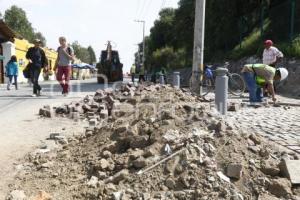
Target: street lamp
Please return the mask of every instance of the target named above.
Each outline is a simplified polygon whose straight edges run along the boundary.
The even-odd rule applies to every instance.
[[[145,66],[144,67],[145,59],[145,21],[143,20],[135,20],[135,22],[142,23],[143,23],[143,54],[142,61],[144,68]]]

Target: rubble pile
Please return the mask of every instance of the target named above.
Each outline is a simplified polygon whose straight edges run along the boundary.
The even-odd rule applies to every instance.
[[[265,199],[296,199],[299,194],[299,188],[293,187],[290,180],[284,174],[282,169],[290,169],[286,165],[288,160],[298,160],[297,155],[285,153],[275,150],[261,138],[253,133],[247,134],[232,127],[237,122],[228,122],[210,109],[210,105],[202,102],[200,98],[180,89],[175,89],[167,85],[152,85],[136,87],[129,84],[125,84],[114,90],[108,89],[96,91],[95,96],[87,96],[80,102],[76,102],[52,109],[46,106],[39,113],[48,117],[56,115],[69,117],[81,121],[87,121],[89,125],[84,134],[63,140],[60,144],[60,148],[49,151],[37,151],[28,155],[26,162],[21,165],[15,183],[11,187],[13,194],[20,193],[32,198],[44,192],[47,199],[109,199],[118,200],[141,199],[145,200],[160,199],[196,199],[207,200],[226,199],[230,200]],[[62,138],[58,134],[49,138]]]

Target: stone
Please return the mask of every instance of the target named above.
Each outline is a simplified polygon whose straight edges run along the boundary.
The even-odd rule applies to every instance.
[[[266,162],[265,164],[261,166],[261,170],[264,174],[272,176],[278,176],[280,172],[280,170],[275,163],[270,162]]]
[[[89,126],[96,126],[97,122],[97,119],[90,119],[89,122]]]
[[[276,179],[272,180],[269,186],[268,191],[272,194],[279,198],[287,198],[287,196],[292,194],[291,188],[291,184],[289,180],[284,178],[278,178],[280,179]]]
[[[19,190],[15,190],[13,191],[8,195],[6,199],[9,200],[26,200],[27,198],[24,192],[25,191]]]
[[[89,105],[85,104],[84,105],[83,103],[82,108],[84,111],[84,112],[88,112],[92,110],[92,109]]]
[[[109,163],[106,159],[101,159],[99,163],[99,165],[100,169],[104,170],[108,168],[110,164]]]
[[[92,188],[96,188],[98,183],[98,178],[94,176],[93,175],[87,183],[88,186]]]
[[[228,106],[228,111],[232,112],[236,112],[240,109],[240,105],[236,103],[230,103]]]
[[[289,178],[291,182],[293,185],[300,184],[300,160],[286,160],[286,159],[282,161],[279,166],[280,166],[280,170],[285,177]]]
[[[226,175],[231,178],[240,179],[242,175],[243,167],[241,164],[229,164],[227,167]]]
[[[133,165],[136,169],[140,169],[145,167],[146,165],[147,167],[147,160],[145,158],[141,157],[139,157],[139,158],[133,161]]]
[[[119,182],[124,180],[128,178],[129,172],[127,169],[124,169],[120,171],[113,176],[109,177],[106,181],[107,182],[112,182],[110,183],[118,184]]]
[[[251,134],[249,137],[249,139],[250,139],[257,145],[261,144],[261,140],[259,139],[260,138],[255,135],[255,134]]]
[[[102,156],[107,159],[110,158],[111,158],[112,154],[110,151],[105,150],[104,152],[103,150]]]
[[[129,159],[134,160],[135,160],[140,157],[144,155],[144,151],[140,149],[138,149],[129,153]]]
[[[258,200],[280,200],[280,199],[274,196],[267,194],[260,194],[258,198]]]
[[[44,117],[51,118],[52,116],[51,110],[47,108],[41,108],[39,111],[39,115],[40,115]]]
[[[100,111],[100,117],[101,119],[105,119],[108,118],[108,110],[104,109]]]
[[[169,178],[165,181],[165,185],[170,189],[171,189],[171,190],[175,188],[176,184],[176,183],[173,178],[169,177],[171,178]]]
[[[33,198],[33,200],[52,200],[52,196],[46,192],[44,191],[39,191],[36,197]]]
[[[134,98],[128,98],[126,102],[132,105],[136,105],[137,104],[137,100]]]
[[[221,180],[225,181],[226,182],[230,183],[230,178],[229,178],[225,175],[222,173],[224,172],[218,171],[217,174]]]

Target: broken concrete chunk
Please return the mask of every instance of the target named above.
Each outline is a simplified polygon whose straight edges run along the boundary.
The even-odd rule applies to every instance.
[[[97,186],[98,180],[98,178],[94,176],[93,175],[87,183],[88,186],[94,188],[98,187]]]
[[[270,184],[268,189],[270,193],[271,193],[277,197],[281,198],[285,198],[288,199],[288,195],[291,195],[292,193],[291,188],[291,184],[289,180],[284,178],[278,178],[280,179],[276,179],[272,180]]]
[[[243,167],[241,164],[229,164],[227,167],[226,175],[231,178],[240,179],[242,175]]]
[[[285,176],[285,177],[289,178],[291,182],[293,185],[300,184],[300,160],[290,160],[284,159],[280,164],[280,170]]]
[[[13,191],[8,195],[6,199],[9,200],[26,200],[27,198],[24,192],[25,191],[19,190],[15,190]]]

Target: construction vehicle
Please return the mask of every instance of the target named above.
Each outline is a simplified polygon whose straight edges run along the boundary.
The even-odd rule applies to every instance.
[[[114,50],[112,50],[112,46],[110,41],[108,41],[106,50],[101,51],[101,53],[100,62],[96,64],[97,72],[97,82],[100,83],[123,81],[123,65],[120,61],[119,55],[118,51]]]

